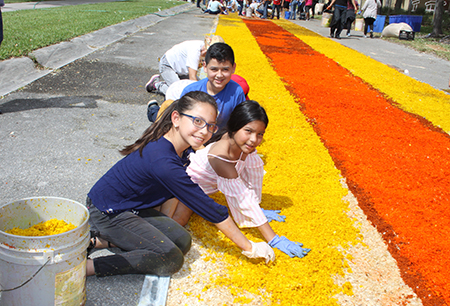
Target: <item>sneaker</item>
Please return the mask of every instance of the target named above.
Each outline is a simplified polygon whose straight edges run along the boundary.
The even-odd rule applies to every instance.
[[[155,100],[150,100],[147,105],[147,108],[152,108],[154,106],[158,106],[159,108],[158,102]]]
[[[370,38],[373,38],[373,32],[370,32]]]
[[[350,33],[347,33],[347,37],[350,37],[351,36]]]
[[[334,34],[332,32],[330,35],[331,38],[334,38]]]
[[[149,121],[152,122],[152,123],[156,121],[158,112],[160,108],[157,101],[155,100],[150,100],[147,105],[147,116]]]
[[[155,84],[159,81],[160,77],[161,76],[157,74],[152,76],[145,86],[146,90],[149,92],[157,91],[156,90]]]

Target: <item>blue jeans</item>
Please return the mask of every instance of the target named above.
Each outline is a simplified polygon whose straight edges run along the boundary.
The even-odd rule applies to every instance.
[[[281,4],[279,5],[273,5],[272,18],[273,19],[275,15],[275,9],[277,12],[277,19],[281,18],[280,17]]]
[[[237,1],[239,5],[239,16],[242,16],[242,12],[244,5],[243,1],[239,0]]]
[[[268,10],[268,6],[270,1],[265,1],[264,6],[263,13],[263,17],[261,18],[265,19],[267,18]]]
[[[294,0],[290,2],[291,19],[295,20],[296,19],[296,15],[297,7],[299,3],[297,0]]]
[[[183,266],[184,256],[189,250],[191,246],[191,236],[182,226],[172,219],[152,208],[141,210],[137,213],[127,211],[112,215],[104,214],[95,207],[88,197],[87,206],[90,214],[89,223],[94,235],[112,243],[125,252],[94,258],[94,265],[96,276],[105,276],[127,274],[148,274],[162,276],[169,276],[175,273]]]

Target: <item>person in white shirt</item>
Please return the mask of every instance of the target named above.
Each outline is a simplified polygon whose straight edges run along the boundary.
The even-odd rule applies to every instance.
[[[205,15],[206,13],[213,14],[219,14],[223,12],[223,8],[221,3],[220,2],[216,0],[212,0],[211,2],[210,0],[207,8],[208,9],[204,11]]]
[[[205,55],[208,48],[213,44],[219,42],[224,42],[223,38],[216,35],[205,37],[204,41],[200,40],[190,40],[182,42],[174,46],[165,53],[161,58],[159,64],[159,70],[160,74],[156,74],[152,76],[145,86],[146,90],[149,92],[155,92],[165,95],[170,85],[181,79],[187,79],[197,81],[197,71],[202,65],[201,60]]]

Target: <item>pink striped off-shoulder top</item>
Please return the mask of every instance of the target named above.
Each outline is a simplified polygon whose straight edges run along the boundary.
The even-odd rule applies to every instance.
[[[267,222],[267,220],[259,205],[261,201],[263,176],[264,176],[263,161],[257,154],[256,150],[247,156],[245,160],[228,160],[215,155],[209,154],[212,144],[190,155],[190,164],[186,171],[193,182],[199,185],[206,194],[211,194],[220,191],[225,195],[232,217],[239,227],[257,227]],[[234,179],[219,177],[209,163],[208,158],[210,156],[231,163],[236,163],[235,167],[239,176]]]

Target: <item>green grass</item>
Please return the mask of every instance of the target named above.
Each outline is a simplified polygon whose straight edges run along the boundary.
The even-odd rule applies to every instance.
[[[443,59],[450,61],[450,44],[446,43],[440,42],[441,38],[425,38],[426,35],[432,32],[433,28],[431,24],[424,22],[423,21],[420,32],[414,34],[416,39],[407,41],[396,38],[382,38],[388,41],[406,46],[413,49],[417,51],[435,55]],[[450,32],[448,24],[448,20],[445,20],[443,27],[443,36],[450,35]]]
[[[114,24],[133,19],[162,10],[178,5],[187,3],[183,1],[155,0],[130,0],[126,1],[82,5],[58,7],[59,8],[24,10],[9,12],[3,12],[4,39],[0,49],[0,60],[16,57],[26,56],[34,50],[74,38]]]

